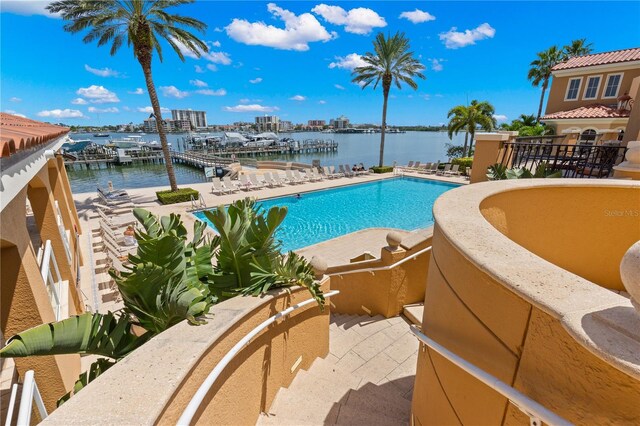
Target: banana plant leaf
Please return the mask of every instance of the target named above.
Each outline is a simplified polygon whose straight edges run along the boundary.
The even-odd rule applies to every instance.
[[[116,360],[120,359],[144,343],[151,337],[151,333],[146,333],[141,336],[136,335],[131,331],[132,324],[127,316],[116,317],[110,312],[106,314],[88,313],[71,317],[64,320],[34,327],[16,335],[9,339],[5,347],[0,350],[0,358],[42,355],[71,354],[75,353],[100,355]]]
[[[73,389],[58,400],[56,405],[59,407],[65,402],[71,398],[71,396],[76,394],[112,366],[117,363],[106,358],[101,358],[91,364],[88,371],[80,374],[78,379],[75,383]]]

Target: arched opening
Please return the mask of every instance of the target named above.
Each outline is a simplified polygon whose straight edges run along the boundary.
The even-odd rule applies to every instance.
[[[590,144],[588,145],[594,144],[597,136],[597,131],[594,129],[585,129],[580,135],[580,137],[578,141],[580,144]]]

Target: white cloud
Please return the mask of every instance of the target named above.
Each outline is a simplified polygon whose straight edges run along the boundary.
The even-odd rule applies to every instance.
[[[326,42],[338,36],[334,33],[329,33],[311,13],[305,13],[298,15],[279,7],[273,3],[269,3],[266,8],[275,17],[284,22],[285,27],[281,28],[261,22],[250,22],[244,19],[235,19],[225,28],[228,36],[238,42],[249,45],[258,45],[287,50],[306,51],[310,49],[308,43],[322,41]]]
[[[334,84],[334,87],[339,90],[345,90],[345,87],[341,85],[337,84]]]
[[[320,4],[313,8],[312,12],[322,16],[325,21],[337,25],[345,26],[345,31],[351,33],[364,35],[368,34],[375,28],[380,28],[388,26],[385,19],[372,10],[367,8],[355,8],[348,11],[338,6],[332,6],[324,4]]]
[[[263,79],[259,77],[254,79],[249,80],[250,83],[253,84],[257,84],[263,81]]]
[[[487,23],[484,23],[471,30],[468,29],[463,32],[459,32],[456,27],[453,27],[447,32],[439,34],[440,40],[444,42],[445,46],[450,49],[455,49],[476,44],[476,41],[494,37],[496,30]]]
[[[322,100],[318,101],[318,104],[326,104],[326,101],[325,100]]]
[[[443,59],[431,58],[429,59],[428,59],[431,63],[431,69],[434,71],[438,72],[443,70],[443,67],[442,62],[444,61]]]
[[[189,81],[190,84],[197,87],[207,87],[208,85],[207,83],[201,80],[197,79],[194,79]]]
[[[217,66],[214,64],[209,64],[205,67],[208,69],[209,69],[209,70],[214,72],[218,70]]]
[[[130,111],[131,109],[130,107],[126,106],[125,106],[121,108],[125,111]]]
[[[54,109],[52,110],[44,110],[37,113],[37,115],[41,117],[58,118],[86,118],[81,111],[73,109]]]
[[[222,44],[218,41],[215,41],[211,42],[211,45],[215,47],[220,47],[221,45]]]
[[[350,71],[357,67],[366,66],[367,64],[362,58],[362,56],[356,53],[351,53],[344,57],[335,56],[336,61],[329,64],[329,68],[333,69],[334,68],[340,68],[350,70]]]
[[[140,95],[144,94],[144,90],[141,88],[137,88],[133,91],[128,91],[127,93],[136,95]]]
[[[81,98],[76,98],[72,100],[71,103],[75,105],[85,105],[89,103],[85,100],[86,99]]]
[[[408,11],[402,12],[399,16],[399,18],[403,18],[408,20],[415,24],[436,20],[435,16],[434,16],[427,12],[420,10],[416,8],[414,11]]]
[[[174,86],[162,86],[158,88],[162,91],[163,96],[167,97],[171,97],[179,99],[181,99],[188,96],[189,94],[188,92],[179,90],[179,89]]]
[[[289,99],[289,100],[298,101],[305,101],[306,99],[306,97],[301,95],[296,95],[290,98]]]
[[[81,88],[76,91],[77,94],[82,96],[88,99],[92,103],[116,103],[120,101],[116,94],[110,91],[103,86],[92,85],[86,88]]]
[[[260,99],[255,99],[243,98],[239,100],[239,102],[244,104],[253,102],[254,103],[260,103],[263,101]]]
[[[146,106],[148,107],[138,107],[137,110],[139,112],[150,114],[154,112],[152,107],[150,106]],[[170,112],[170,109],[168,108],[162,107],[160,108],[162,113],[166,113]]]
[[[28,16],[35,15],[41,15],[53,18],[59,18],[59,14],[51,14],[46,10],[46,6],[52,2],[52,0],[31,0],[27,1],[23,0],[17,1],[8,1],[2,0],[1,4],[2,8],[2,13],[11,13]]]
[[[203,73],[205,72],[203,68],[201,66],[197,65],[195,65],[194,68],[196,73]]]
[[[419,96],[426,100],[429,101],[431,98],[430,94],[423,94]]]
[[[178,40],[174,38],[173,41],[177,46],[181,53],[186,57],[193,59],[197,59],[201,58],[213,63],[219,64],[228,65],[232,63],[231,59],[228,53],[224,52],[216,52],[209,50],[209,52],[205,52],[199,49],[200,56],[199,56],[185,45]],[[206,44],[212,47],[219,47],[220,43],[216,41],[216,42],[207,41]],[[195,72],[200,72],[197,68]]]
[[[102,109],[91,106],[88,108],[88,112],[93,113],[117,113],[119,112],[118,108],[114,107],[104,108]]]
[[[219,89],[215,90],[211,89],[203,89],[199,90],[196,90],[195,93],[210,96],[225,96],[228,92],[224,89]]]
[[[213,52],[209,52],[204,54],[203,57],[211,62],[218,64],[227,65],[231,64],[231,60],[229,54],[225,52]]]
[[[497,120],[495,121],[504,122],[508,120],[508,118],[506,115],[502,114],[495,114],[494,113],[493,118]]]
[[[21,98],[17,97],[11,97],[9,100],[12,102],[21,102],[22,100]]]
[[[227,106],[223,108],[224,111],[231,112],[270,112],[278,110],[280,108],[269,106],[265,106],[258,104],[245,104],[243,105],[238,105],[231,107]]]
[[[120,72],[113,70],[109,68],[98,69],[90,67],[89,65],[85,64],[84,66],[85,70],[95,75],[97,75],[103,77],[118,77],[120,76]]]

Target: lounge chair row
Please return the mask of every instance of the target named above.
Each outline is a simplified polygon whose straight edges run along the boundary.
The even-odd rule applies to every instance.
[[[411,160],[407,166],[400,167],[401,170],[408,171],[414,171],[420,173],[427,174],[431,174],[445,176],[458,176],[461,174],[459,170],[460,165],[445,164],[443,170],[439,169],[440,165],[440,162],[432,163],[427,163],[423,165],[418,161],[414,163]]]

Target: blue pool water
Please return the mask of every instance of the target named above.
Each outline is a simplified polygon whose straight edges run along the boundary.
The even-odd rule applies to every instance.
[[[432,208],[435,201],[440,195],[458,185],[413,178],[402,177],[301,194],[301,198],[290,196],[265,200],[260,202],[265,209],[275,206],[287,206],[288,213],[277,235],[282,242],[284,251],[294,250],[366,228],[379,227],[397,228],[409,231],[427,227],[433,224]],[[198,218],[210,224],[201,212],[195,212]]]

